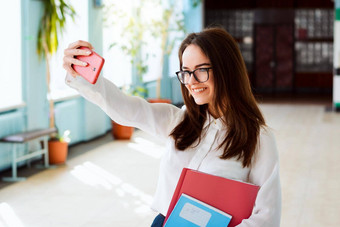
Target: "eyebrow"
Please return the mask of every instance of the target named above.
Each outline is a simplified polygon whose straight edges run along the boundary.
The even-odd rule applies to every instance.
[[[195,69],[200,67],[203,66],[211,66],[211,64],[209,63],[202,63],[197,65],[196,64]],[[184,66],[183,65],[182,69],[190,69],[188,67]]]

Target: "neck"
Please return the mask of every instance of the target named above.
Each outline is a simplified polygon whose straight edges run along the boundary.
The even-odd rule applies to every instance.
[[[210,106],[209,105],[208,111],[210,115],[211,115],[216,119],[221,117],[222,115],[222,113],[221,113],[214,108]]]

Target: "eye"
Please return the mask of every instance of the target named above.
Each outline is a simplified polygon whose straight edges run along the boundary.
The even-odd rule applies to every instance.
[[[206,72],[207,70],[207,68],[200,68],[196,71],[202,72]]]

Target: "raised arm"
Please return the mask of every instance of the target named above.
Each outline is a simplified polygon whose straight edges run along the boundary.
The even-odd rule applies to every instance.
[[[153,104],[149,103],[143,99],[138,97],[129,96],[120,91],[120,89],[110,81],[100,75],[95,85],[88,82],[76,73],[71,66],[72,64],[85,65],[84,63],[74,58],[74,56],[88,54],[75,48],[81,46],[92,48],[92,45],[84,41],[79,41],[70,45],[69,48],[64,51],[65,55],[64,60],[64,67],[68,73],[66,77],[66,84],[75,89],[85,98],[91,102],[97,105],[113,120],[120,124],[139,128],[144,131],[159,136],[167,137],[176,123],[181,113],[181,110],[173,105],[157,103]]]

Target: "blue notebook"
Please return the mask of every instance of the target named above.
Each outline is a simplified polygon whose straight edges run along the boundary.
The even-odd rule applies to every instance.
[[[232,217],[232,216],[205,203],[196,199],[185,194],[182,194],[179,199],[164,226],[165,227],[223,227],[227,227]]]

